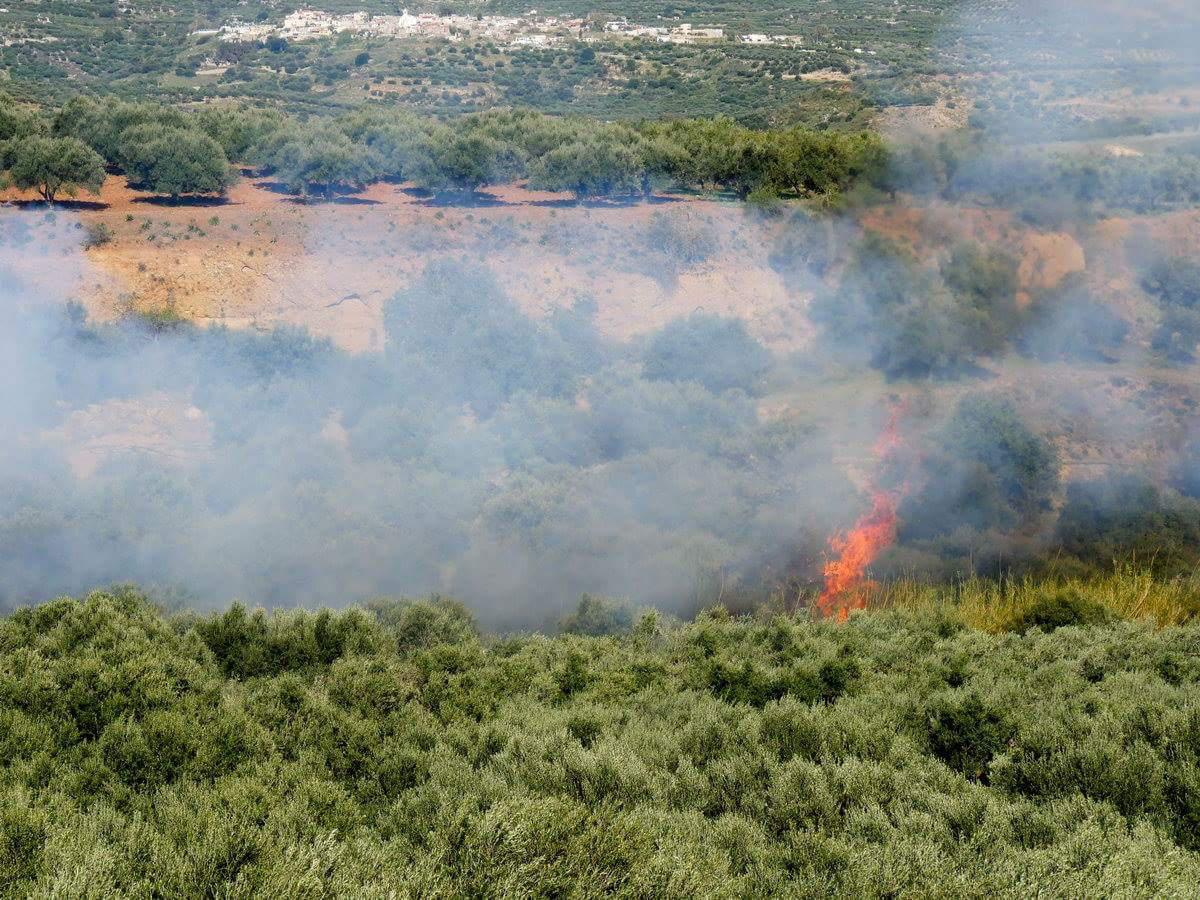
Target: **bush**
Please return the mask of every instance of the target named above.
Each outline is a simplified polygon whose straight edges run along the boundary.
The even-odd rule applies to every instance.
[[[435,596],[423,602],[382,600],[371,601],[366,607],[384,629],[394,636],[399,650],[405,652],[431,648],[439,644],[453,644],[466,642],[478,636],[478,630],[474,617],[461,602],[445,597]]]
[[[675,320],[651,336],[642,357],[644,376],[650,380],[693,381],[714,392],[736,389],[754,393],[770,364],[770,355],[748,332],[740,319],[723,318],[701,313],[694,313],[685,319]]]
[[[1012,729],[1001,713],[986,707],[978,695],[971,693],[961,700],[944,702],[936,706],[930,714],[928,738],[931,750],[936,757],[956,771],[975,781],[987,782],[989,767],[994,756],[1002,750],[1012,734]]]
[[[574,612],[562,619],[560,623],[561,630],[565,633],[596,637],[628,634],[633,626],[633,609],[627,602],[610,600],[585,594],[580,600]]]
[[[87,223],[84,229],[84,237],[81,245],[86,249],[102,246],[112,242],[114,238],[114,234],[112,230],[106,223],[100,222]]]
[[[1113,616],[1105,606],[1084,596],[1076,589],[1066,589],[1050,593],[1040,598],[1030,606],[1019,613],[1008,624],[1008,630],[1024,633],[1034,628],[1049,632],[1061,627],[1098,625],[1111,621]]]

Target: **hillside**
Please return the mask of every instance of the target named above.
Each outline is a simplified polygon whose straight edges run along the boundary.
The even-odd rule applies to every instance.
[[[61,894],[204,896],[687,896],[1026,897],[1033,883],[1047,896],[1187,897],[1200,877],[1200,732],[1196,627],[1110,621],[1113,598],[1148,586],[1116,582],[1113,595],[1029,584],[987,633],[967,624],[983,595],[938,599],[907,611],[859,614],[842,626],[784,614],[737,620],[716,609],[685,625],[586,600],[558,637],[479,638],[466,611],[450,602],[376,603],[364,610],[267,616],[237,608],[215,617],[163,616],[135,592],[122,589],[21,611],[0,622],[0,707],[6,751],[0,773],[0,882],[5,896]]]

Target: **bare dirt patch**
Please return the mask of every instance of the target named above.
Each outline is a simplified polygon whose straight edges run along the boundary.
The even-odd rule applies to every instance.
[[[82,223],[103,222],[113,230],[114,241],[87,251],[88,265],[75,275],[73,291],[99,319],[113,319],[132,312],[170,311],[200,323],[265,328],[280,324],[301,325],[351,351],[376,351],[383,347],[382,310],[387,298],[413,281],[432,258],[447,257],[488,266],[528,312],[540,316],[587,295],[596,301],[599,328],[623,339],[655,328],[674,317],[698,309],[745,317],[762,340],[778,346],[796,347],[807,335],[802,302],[788,292],[766,262],[766,248],[739,206],[702,199],[663,197],[651,203],[578,203],[568,196],[529,191],[510,186],[491,190],[470,204],[445,204],[397,185],[377,184],[352,198],[303,204],[263,183],[243,178],[222,203],[168,203],[129,189],[120,178],[109,178],[93,208],[71,213]],[[704,262],[665,265],[644,237],[655,217],[685,215],[699,217],[714,237],[715,250]]]

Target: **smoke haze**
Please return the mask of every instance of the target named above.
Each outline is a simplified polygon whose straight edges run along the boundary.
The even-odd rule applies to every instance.
[[[871,233],[857,212],[820,219],[803,212],[760,233],[775,246],[771,261],[797,294],[815,294],[809,311],[819,333],[795,355],[772,354],[735,321],[697,312],[636,340],[616,341],[596,328],[594,301],[532,319],[478,259],[433,259],[386,304],[382,352],[351,355],[299,330],[237,331],[140,320],[100,325],[69,304],[71,286],[91,277],[73,218],[6,210],[0,247],[1,353],[0,422],[9,438],[0,449],[0,602],[7,607],[115,581],[136,581],[199,604],[340,605],[380,595],[456,594],[496,626],[543,624],[588,591],[683,610],[769,580],[818,580],[828,536],[870,506],[856,472],[885,417],[891,391],[913,394],[906,469],[914,487],[904,501],[892,571],[971,566],[981,553],[1054,548],[1060,476],[1090,475],[1088,461],[1165,480],[1174,454],[1196,430],[1188,387],[1151,387],[1164,352],[1156,326],[1166,307],[1136,280],[1096,277],[1099,218],[1171,206],[1192,170],[1150,167],[1139,151],[1088,150],[1097,163],[1082,176],[1041,147],[1088,138],[1138,109],[1143,92],[1197,88],[1197,10],[1165,1],[1157,4],[1029,4],[1015,26],[973,18],[943,43],[972,66],[994,61],[994,77],[975,80],[977,140],[950,163],[925,144],[900,150],[889,187],[924,211],[916,236]],[[1087,267],[1046,285],[1021,270],[1022,242],[1045,237],[1078,243]],[[979,240],[967,241],[957,205],[1012,204],[1013,225],[977,216]],[[672,265],[639,264],[666,281],[706,252],[703,237],[685,231]],[[1173,255],[1129,237],[1117,252],[1138,273]],[[561,231],[563,252],[588,253],[597,233]],[[1100,118],[1072,104],[1109,93],[1117,111]],[[770,414],[766,394],[788,397],[790,414]],[[1136,52],[1121,45],[1132,21],[1140,28]],[[921,232],[949,209],[945,234]],[[408,235],[407,246],[436,245],[437,235]],[[1115,451],[1129,444],[1150,448],[1140,460]],[[1021,482],[1032,458],[1039,484]],[[1045,453],[1032,432],[1049,434]]]

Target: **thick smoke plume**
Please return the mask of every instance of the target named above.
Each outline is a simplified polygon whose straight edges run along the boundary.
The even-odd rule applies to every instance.
[[[610,341],[597,333],[587,301],[538,321],[523,314],[482,265],[461,260],[434,261],[385,306],[386,352],[351,356],[299,330],[235,331],[136,317],[109,325],[90,321],[48,272],[88,266],[69,215],[7,214],[2,245],[5,381],[0,420],[10,438],[0,457],[0,521],[6,606],[115,581],[138,581],[193,603],[342,604],[381,595],[456,594],[498,625],[539,625],[589,591],[679,609],[731,596],[764,571],[816,574],[824,535],[856,512],[857,493],[831,461],[831,437],[795,420],[772,420],[758,409],[767,370],[780,364],[734,320],[694,313],[633,344]],[[874,408],[842,419],[869,432]]]

